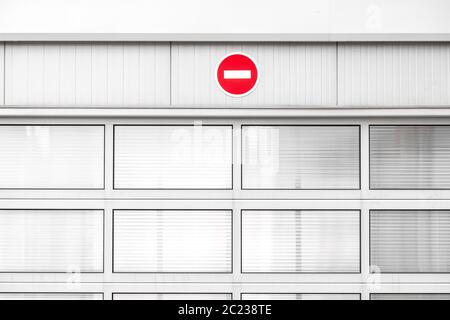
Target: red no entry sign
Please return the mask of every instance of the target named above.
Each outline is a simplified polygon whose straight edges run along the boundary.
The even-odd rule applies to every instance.
[[[259,76],[258,68],[253,58],[243,53],[232,53],[227,55],[221,59],[217,66],[216,75],[217,84],[222,91],[228,95],[236,97],[244,96],[252,92],[255,88],[257,84]]]

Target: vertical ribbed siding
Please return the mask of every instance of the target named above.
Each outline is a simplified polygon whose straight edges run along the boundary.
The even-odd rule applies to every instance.
[[[242,272],[247,273],[261,272],[282,273],[358,273],[360,269],[360,222],[359,211],[330,211],[322,210],[270,211],[242,210]]]
[[[114,185],[116,189],[232,189],[232,126],[115,126]]]
[[[223,293],[113,293],[113,300],[231,300],[231,294]]]
[[[370,213],[370,257],[371,265],[376,266],[384,273],[445,273],[450,272],[450,211],[412,210],[372,210]]]
[[[432,126],[418,125],[398,126],[393,125],[389,126],[370,126],[370,189],[450,189],[450,126]]]
[[[4,105],[4,93],[5,89],[4,85],[4,53],[5,47],[3,42],[0,42],[0,105]]]
[[[232,216],[230,210],[141,210],[131,211],[123,210],[114,210],[114,272],[231,272],[232,250],[232,240],[231,227]]]
[[[170,101],[170,45],[161,43],[6,43],[5,70],[6,104],[11,105],[114,105],[168,105]]]
[[[242,293],[242,300],[360,300],[360,294],[334,293]]]
[[[20,125],[0,125],[0,188],[9,189],[103,189],[104,171],[104,126],[78,126],[74,125],[60,126],[32,125],[28,126]]]
[[[359,147],[359,126],[242,126],[243,141],[242,188],[247,189],[359,189],[360,185]]]
[[[336,105],[336,45],[331,43],[208,43],[175,43],[172,47],[172,104],[178,106],[190,105],[205,106],[211,105],[236,107],[254,105],[262,106],[305,105]],[[240,98],[230,97],[224,94],[217,86],[215,76],[216,67],[222,57],[229,53],[238,51],[248,54],[254,58],[259,67],[260,75],[258,86],[250,95]]]
[[[103,300],[103,293],[0,293],[0,300]]]
[[[450,300],[450,294],[444,293],[378,293],[376,294],[371,294],[370,297],[371,300]]]
[[[99,210],[0,210],[0,272],[103,272],[103,211]]]
[[[338,43],[338,105],[372,106],[426,105],[450,105],[450,43],[433,43],[428,42],[424,43]]]

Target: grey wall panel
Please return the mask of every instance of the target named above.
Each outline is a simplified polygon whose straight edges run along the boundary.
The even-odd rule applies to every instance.
[[[371,294],[370,297],[371,300],[450,300],[450,294],[444,293],[377,293],[375,294]]]
[[[243,301],[244,300],[360,300],[360,294],[342,293],[243,293],[241,297]]]
[[[242,126],[242,188],[247,189],[356,189],[360,188],[359,148],[359,126]]]
[[[249,273],[358,273],[360,269],[360,220],[359,211],[347,210],[338,211],[328,210],[291,210],[287,211],[273,210],[242,210],[242,272]]]
[[[118,189],[232,189],[232,126],[178,126],[174,125],[166,126],[120,126],[115,126],[114,143],[114,186]]]
[[[45,272],[50,273],[103,272],[103,210],[8,210],[0,209],[0,272]]]
[[[223,293],[113,293],[113,300],[231,300],[231,294]]]
[[[0,300],[103,300],[103,293],[69,293],[71,292],[65,293],[34,293],[0,293]]]
[[[172,45],[172,104],[177,105],[220,106],[224,105],[228,106],[273,105],[277,106],[290,105],[334,105],[336,101],[336,44],[304,43],[249,43],[245,44],[235,43],[214,44],[204,43],[177,43]],[[248,96],[239,98],[226,96],[217,86],[215,78],[215,71],[217,64],[224,55],[237,51],[243,52],[252,56],[256,61],[259,67],[260,77],[257,88]]]
[[[170,49],[169,44],[137,43],[7,43],[5,53],[6,104],[13,105],[168,105],[170,100]]]
[[[4,43],[0,42],[0,105],[3,105],[4,103],[4,49]]]
[[[372,266],[377,266],[382,273],[450,273],[450,211],[414,210],[372,210],[370,214],[370,261]]]
[[[227,210],[115,210],[114,215],[114,272],[208,272],[213,273],[231,272],[232,254],[231,211]]]
[[[402,125],[378,126],[370,126],[370,189],[450,189],[450,126]]]
[[[450,105],[450,43],[428,43],[342,43],[338,45],[338,105],[368,106],[431,105]]]
[[[0,125],[0,189],[102,189],[104,185],[104,127],[99,125]]]

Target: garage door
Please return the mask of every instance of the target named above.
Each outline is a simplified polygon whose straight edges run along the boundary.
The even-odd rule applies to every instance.
[[[118,299],[131,297],[157,299],[174,297],[178,294],[192,294],[192,298],[288,298],[297,299],[332,298],[360,298],[360,283],[374,280],[383,282],[398,276],[405,282],[448,272],[450,239],[450,201],[444,201],[449,183],[450,126],[441,119],[432,120],[296,119],[206,119],[200,122],[181,119],[72,119],[2,119],[0,127],[0,181],[2,198],[0,212],[0,276],[3,281],[12,276],[26,283],[37,279],[51,281],[42,287],[13,284],[5,291],[19,293],[31,298],[66,292],[81,294],[80,298],[97,298],[99,292]],[[244,284],[236,288],[231,283],[237,279]],[[84,281],[104,283],[109,285],[88,284]],[[188,280],[189,284],[171,285]],[[153,282],[161,283],[156,291]]]

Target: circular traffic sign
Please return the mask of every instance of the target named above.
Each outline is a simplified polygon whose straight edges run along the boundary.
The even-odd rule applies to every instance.
[[[216,69],[216,80],[219,87],[225,94],[235,97],[241,97],[247,95],[253,91],[257,85],[259,74],[258,68],[253,58],[246,54],[239,52],[234,52],[223,57],[219,62]]]

